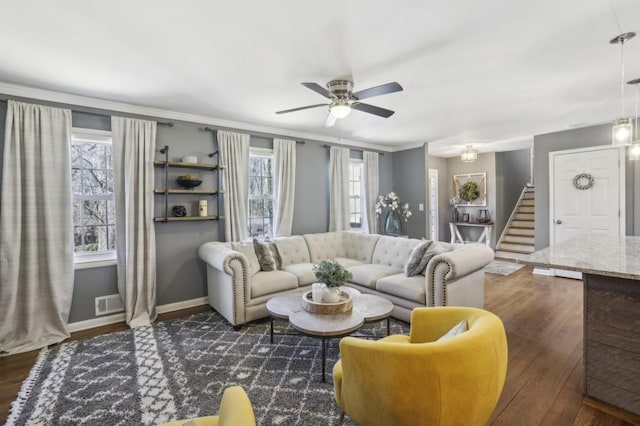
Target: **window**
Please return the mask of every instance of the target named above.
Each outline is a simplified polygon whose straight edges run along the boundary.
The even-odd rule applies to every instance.
[[[115,233],[116,227],[114,185],[111,136],[110,132],[74,128],[72,132],[71,149],[72,184],[73,202],[73,232],[75,259],[76,264],[88,262],[111,261],[107,264],[112,264],[115,257]]]
[[[363,183],[362,179],[363,167],[363,161],[356,159],[350,159],[349,176],[349,212],[351,229],[360,229],[362,225],[362,206],[363,204],[362,200],[363,188],[362,190]]]
[[[272,150],[256,148],[250,148],[249,173],[249,197],[248,232],[250,237],[260,237],[273,236],[273,209],[274,205],[273,190],[273,154]]]

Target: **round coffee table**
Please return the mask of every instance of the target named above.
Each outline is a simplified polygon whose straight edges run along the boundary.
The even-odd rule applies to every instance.
[[[363,324],[387,319],[387,336],[389,332],[389,318],[393,310],[393,304],[383,297],[367,294],[362,294],[355,289],[344,288],[353,295],[353,308],[350,312],[335,314],[319,314],[306,311],[301,305],[302,293],[296,293],[278,296],[268,300],[266,307],[271,316],[270,331],[271,344],[273,341],[273,318],[288,320],[292,327],[303,335],[321,338],[322,360],[322,381],[325,382],[326,358],[326,347],[328,339],[346,336],[358,330]]]

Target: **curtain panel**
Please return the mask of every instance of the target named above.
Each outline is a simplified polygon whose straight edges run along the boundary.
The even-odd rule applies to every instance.
[[[67,324],[72,297],[74,276],[73,255],[71,170],[70,152],[71,110],[35,105],[9,100],[6,121],[2,175],[0,218],[0,354],[11,354],[29,351],[62,341],[69,336]]]
[[[332,146],[330,150],[329,178],[330,188],[329,206],[330,210],[329,221],[329,231],[337,231],[350,230],[349,209],[349,156],[350,150],[347,148]]]
[[[156,318],[156,252],[155,229],[153,221],[154,199],[154,166],[157,122],[119,117],[111,117],[113,153],[116,205],[116,241],[118,290],[124,302],[126,323],[132,328],[148,325]]]
[[[275,206],[274,211],[274,237],[280,237],[291,236],[294,207],[296,168],[296,141],[280,139],[275,138],[273,143],[274,155],[274,176],[275,180],[274,191]]]
[[[365,226],[365,232],[373,234],[378,233],[378,218],[375,212],[375,207],[379,191],[379,153],[364,151],[363,156],[363,166],[364,188],[364,204],[362,207],[363,219],[362,221]]]
[[[248,176],[250,135],[218,130],[217,135],[218,147],[221,165],[225,166],[222,171],[224,195],[223,195],[225,218],[225,241],[242,241],[248,237],[247,224],[248,194]]]

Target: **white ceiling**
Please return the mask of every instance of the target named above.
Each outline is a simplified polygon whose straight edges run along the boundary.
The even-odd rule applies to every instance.
[[[0,81],[8,83],[192,114],[368,143],[397,149],[429,142],[430,152],[443,156],[457,156],[466,141],[476,141],[481,152],[528,146],[535,134],[611,121],[619,115],[619,46],[607,42],[622,31],[640,31],[640,0],[546,0],[524,1],[487,0],[415,1],[362,0],[309,2],[288,0],[220,1],[115,0],[100,2],[81,0],[16,0],[3,2],[0,14]],[[274,111],[324,102],[323,97],[300,85],[301,81],[321,83],[346,75],[353,76],[356,91],[393,81],[400,82],[405,91],[366,100],[372,104],[397,111],[389,120],[356,111],[332,128],[322,128],[327,111],[319,108],[278,116]],[[640,36],[625,45],[627,80],[640,76]],[[627,91],[627,115],[633,115],[634,93],[630,87]]]

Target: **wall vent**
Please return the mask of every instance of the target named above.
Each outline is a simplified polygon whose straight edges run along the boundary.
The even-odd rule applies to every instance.
[[[110,295],[98,297],[95,298],[95,315],[97,316],[124,311],[124,306],[121,298],[119,294],[113,294],[115,295]]]

